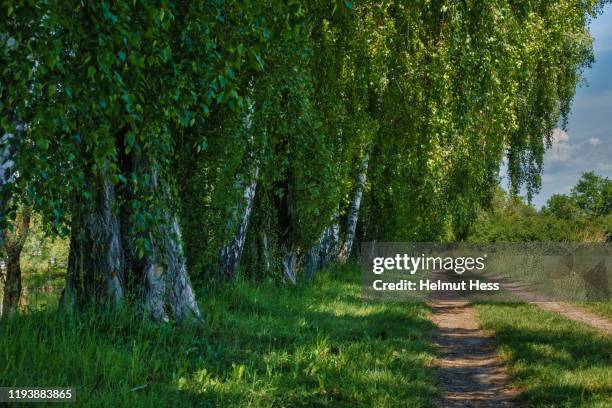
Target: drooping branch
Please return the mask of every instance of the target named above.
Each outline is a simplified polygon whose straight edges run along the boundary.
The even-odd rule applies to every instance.
[[[251,101],[243,121],[244,131],[249,139],[246,165],[247,169],[246,173],[247,175],[246,180],[239,180],[241,185],[245,185],[241,201],[236,208],[238,217],[237,227],[234,227],[235,220],[231,219],[229,224],[234,230],[230,240],[227,244],[222,247],[219,253],[219,265],[221,273],[228,279],[233,278],[239,265],[244,247],[249,222],[255,199],[257,184],[257,179],[259,175],[259,167],[257,158],[254,152],[253,122],[254,105]]]

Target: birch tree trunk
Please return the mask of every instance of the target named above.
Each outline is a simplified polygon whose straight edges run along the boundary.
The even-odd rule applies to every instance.
[[[281,264],[284,278],[288,281],[293,285],[297,285],[297,254],[295,248],[291,247],[282,247],[282,253]]]
[[[247,154],[248,161],[247,168],[247,180],[241,183],[248,183],[244,188],[242,200],[236,209],[238,217],[234,217],[230,221],[230,228],[234,230],[230,242],[222,247],[219,254],[219,264],[221,272],[226,278],[230,279],[234,277],[236,271],[239,266],[245,242],[249,222],[254,202],[257,184],[257,178],[259,174],[259,167],[257,164],[257,158],[253,151],[254,146],[253,133],[253,125],[254,103],[251,101],[244,119],[243,124],[244,129],[249,140],[249,146],[250,150]],[[235,218],[238,218],[238,226],[234,227]],[[254,166],[250,163],[256,162]],[[251,86],[250,84],[252,94],[252,83]]]
[[[316,273],[326,267],[338,257],[340,233],[339,235],[339,227],[336,214],[332,219],[332,223],[324,230],[316,244],[309,250],[305,258],[304,267],[305,274],[308,279],[313,279]]]
[[[266,273],[270,273],[272,266],[272,256],[270,252],[270,240],[268,234],[264,232],[260,236],[262,246],[264,266]]]
[[[253,207],[257,184],[257,179],[259,172],[259,166],[255,170],[252,180],[244,190],[241,205],[239,209],[241,214],[239,219],[238,226],[229,243],[220,249],[220,269],[224,276],[230,279],[234,277],[240,262],[246,238],[248,226]]]
[[[117,204],[114,186],[106,176],[97,176],[94,192],[92,197],[93,207],[89,208],[77,205],[72,216],[72,225],[66,284],[62,298],[62,305],[75,309],[80,308],[87,304],[96,303],[115,305],[120,305],[124,297],[125,280],[124,257],[119,220],[116,211]]]
[[[183,252],[183,244],[178,220],[170,209],[165,208],[166,222],[160,229],[158,238],[151,237],[154,244],[152,253],[148,255],[142,264],[140,289],[140,295],[143,309],[152,320],[159,322],[169,322],[171,318],[179,322],[190,319],[203,323],[202,319],[192,286],[187,273],[186,259]]]
[[[0,133],[2,136],[0,139],[0,220],[3,220],[6,215],[6,208],[11,195],[10,186],[15,180],[15,175],[13,169],[15,164],[16,150],[14,146],[10,143],[13,141],[14,135],[10,133],[6,133],[0,128]],[[4,238],[4,231],[0,231],[0,246],[2,245]],[[17,125],[17,131],[23,131],[23,125]]]
[[[190,319],[202,323],[203,322],[191,283],[189,279],[178,218],[171,207],[172,195],[166,180],[160,178],[149,157],[145,156],[137,159],[133,157],[129,158],[129,167],[142,176],[148,175],[150,192],[159,197],[157,210],[161,217],[156,231],[151,231],[145,236],[135,234],[131,224],[132,214],[125,208],[121,214],[123,240],[126,256],[126,270],[132,284],[130,289],[134,291],[142,309],[152,320],[159,322],[168,322],[173,319],[179,322]],[[140,237],[151,243],[150,251],[142,257],[137,256],[136,243]]]
[[[11,232],[5,231],[4,247],[7,255],[6,264],[7,271],[4,289],[2,309],[2,315],[12,315],[16,310],[19,304],[22,290],[22,284],[20,262],[21,253],[28,236],[30,223],[30,210],[26,207],[22,207],[17,216]]]
[[[345,261],[350,256],[354,240],[359,213],[361,201],[367,178],[367,174],[369,159],[369,152],[367,152],[364,157],[361,164],[358,180],[354,196],[348,213],[346,229],[344,242],[340,251],[339,258],[341,261]]]
[[[337,258],[339,249],[340,239],[340,235],[339,226],[337,220],[337,216],[335,216],[332,225],[328,226],[324,232],[322,237],[321,248],[321,254],[322,266],[323,268],[327,266]]]

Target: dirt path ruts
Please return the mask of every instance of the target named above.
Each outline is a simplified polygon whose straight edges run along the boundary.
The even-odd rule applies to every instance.
[[[535,305],[544,310],[549,311],[556,312],[568,319],[586,324],[602,331],[612,336],[612,322],[608,319],[602,316],[595,314],[576,306],[562,302],[551,302],[528,302]]]
[[[493,334],[480,329],[470,304],[456,294],[447,292],[433,299],[430,303],[433,312],[430,319],[438,326],[435,334],[438,351],[436,362],[442,397],[441,406],[446,407],[516,407],[516,398],[520,392],[508,386],[509,377],[501,360],[494,351]],[[587,324],[612,335],[612,322],[604,317],[595,314],[576,306],[562,302],[544,301],[539,297],[535,297],[527,291],[515,288],[509,290],[522,300],[535,305],[545,310],[556,312],[569,319]],[[436,279],[447,280],[443,274],[437,274]]]
[[[579,306],[565,302],[552,300],[545,295],[534,292],[528,283],[513,281],[506,278],[492,277],[488,277],[492,281],[498,281],[504,291],[508,292],[515,296],[517,300],[532,304],[544,310],[558,313],[568,319],[586,324],[607,334],[612,336],[612,321],[604,316],[599,315]],[[447,277],[439,274],[443,278]]]
[[[463,301],[457,297],[450,295],[443,298],[436,299],[429,303],[433,310],[431,318],[438,327],[436,334],[436,343],[438,350],[438,357],[436,361],[440,386],[443,394],[441,403],[443,407],[512,407],[516,406],[513,400],[518,393],[507,386],[509,378],[500,358],[496,355],[491,334],[480,330],[473,311],[468,302]]]
[[[575,305],[564,302],[550,300],[543,296],[533,293],[526,289],[524,284],[520,285],[516,283],[511,282],[502,284],[503,289],[511,293],[521,300],[537,306],[544,310],[558,313],[568,319],[589,325],[606,333],[612,336],[612,321],[603,316],[598,315]]]

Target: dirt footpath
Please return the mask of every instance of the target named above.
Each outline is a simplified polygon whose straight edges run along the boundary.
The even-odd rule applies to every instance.
[[[491,334],[480,330],[474,315],[473,309],[469,307],[469,303],[452,296],[433,300],[430,304],[433,310],[431,319],[438,327],[436,334],[436,343],[438,350],[438,356],[436,363],[439,373],[439,383],[443,394],[441,404],[445,407],[512,407],[516,406],[513,400],[518,393],[508,387],[509,378],[502,362],[495,352]]]

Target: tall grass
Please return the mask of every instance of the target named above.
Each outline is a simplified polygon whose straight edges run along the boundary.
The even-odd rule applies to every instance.
[[[555,313],[540,310],[536,306],[517,303],[509,304],[486,304],[476,305],[478,319],[484,329],[494,331],[498,349],[508,365],[513,377],[513,384],[522,392],[520,406],[537,407],[585,407],[602,408],[612,406],[612,338],[586,325],[568,320]]]
[[[208,288],[199,294],[206,323],[205,327],[154,325],[142,320],[128,310],[116,313],[88,312],[73,318],[62,315],[53,307],[0,320],[0,383],[4,386],[75,386],[78,406],[182,406],[320,406],[341,407],[432,406],[436,395],[434,374],[429,367],[434,355],[431,343],[432,324],[426,319],[427,308],[421,304],[361,303],[358,270],[353,265],[335,267],[319,275],[313,285],[294,288],[280,287],[272,283],[254,283],[243,281]]]

